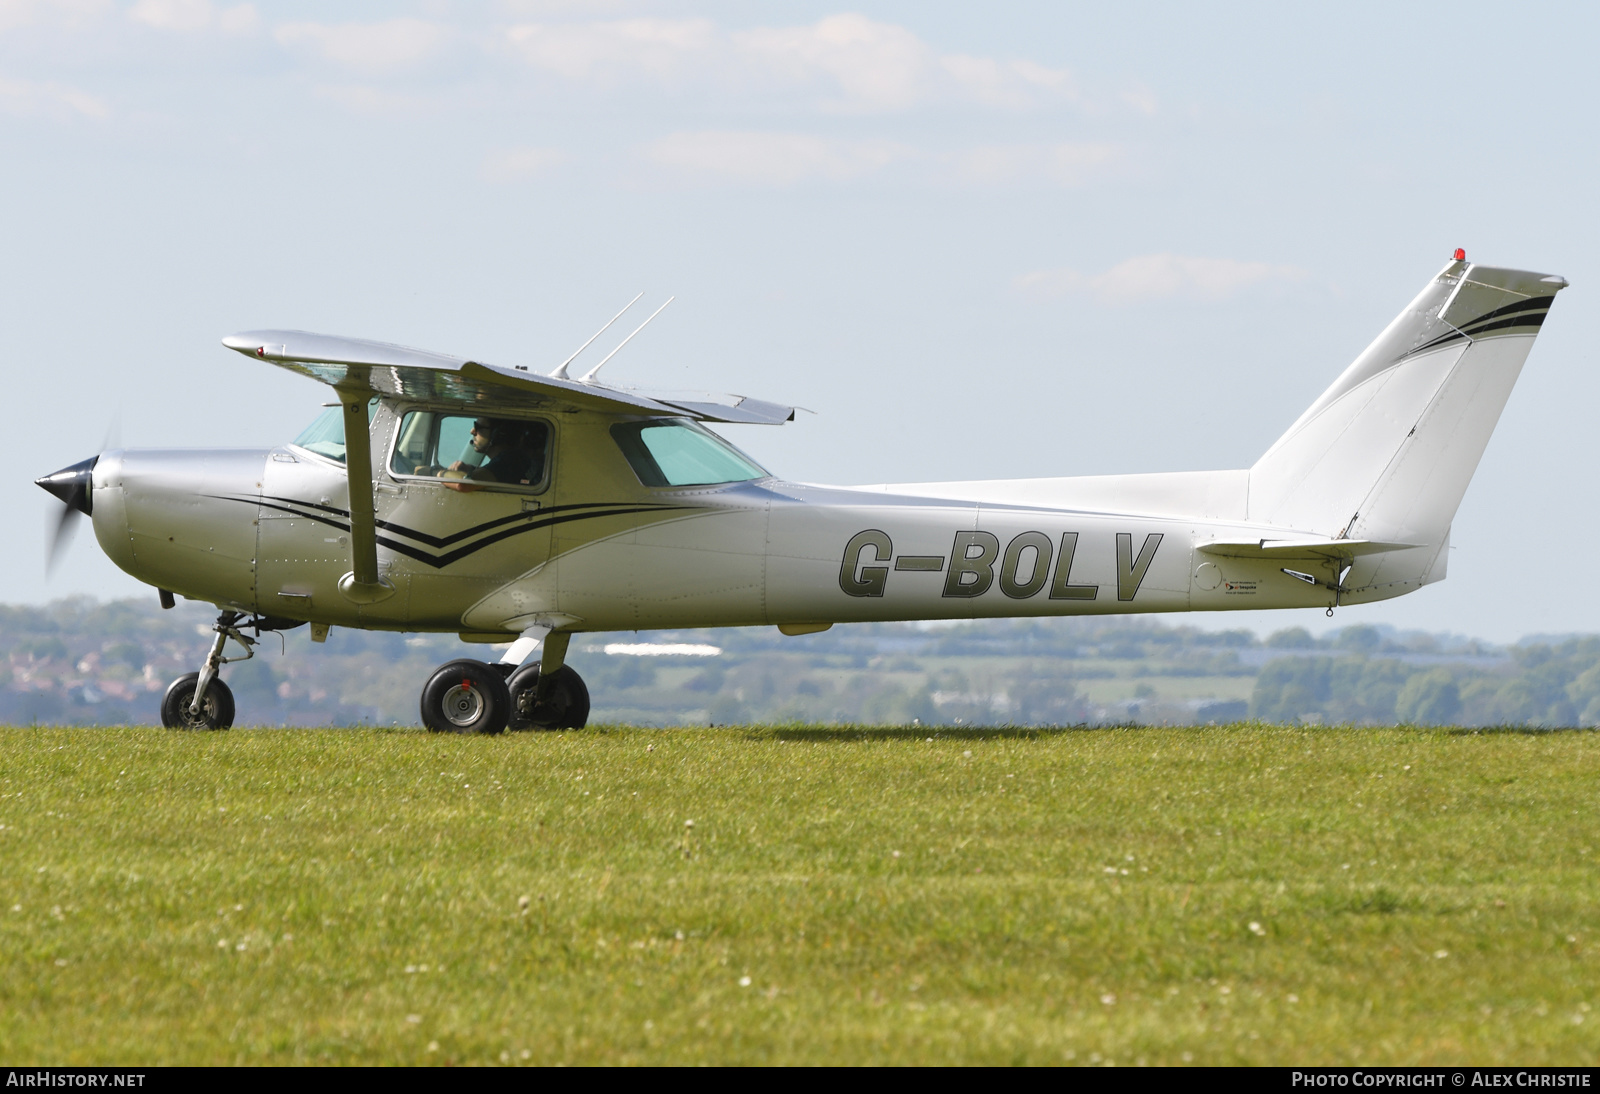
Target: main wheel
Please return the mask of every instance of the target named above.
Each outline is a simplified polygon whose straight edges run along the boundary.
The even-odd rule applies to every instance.
[[[202,701],[198,715],[192,714],[190,710],[200,673],[190,673],[173,680],[164,694],[161,706],[162,723],[166,728],[192,730],[225,730],[232,726],[235,715],[235,702],[230,688],[219,678],[213,678]]]
[[[534,703],[542,668],[535,662],[519,668],[508,681],[511,695],[513,712],[510,727],[515,730],[580,729],[586,725],[590,710],[590,697],[584,681],[570,666],[563,666],[552,675],[549,688],[542,703]]]
[[[466,734],[499,734],[505,730],[512,710],[511,696],[502,674],[487,663],[470,659],[460,659],[441,666],[428,680],[421,693],[421,720],[431,731]]]

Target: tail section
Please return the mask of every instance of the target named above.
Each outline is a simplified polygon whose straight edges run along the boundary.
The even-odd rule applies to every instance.
[[[1456,511],[1556,292],[1568,284],[1563,278],[1469,264],[1458,254],[1250,470],[1249,519],[1320,536],[1432,546],[1431,558],[1441,549]],[[1423,581],[1441,578],[1442,563],[1430,574]]]

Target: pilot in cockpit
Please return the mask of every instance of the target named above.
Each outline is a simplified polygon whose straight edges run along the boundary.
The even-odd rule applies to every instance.
[[[474,465],[464,460],[457,460],[436,474],[455,481],[445,482],[447,487],[462,492],[471,492],[481,489],[481,483],[526,484],[537,478],[540,470],[533,466],[537,456],[526,446],[521,424],[499,419],[479,419],[473,422],[470,446],[482,459]]]

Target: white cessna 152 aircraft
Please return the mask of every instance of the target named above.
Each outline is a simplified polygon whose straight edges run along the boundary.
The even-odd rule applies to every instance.
[[[310,624],[314,642],[332,627],[457,632],[468,642],[511,643],[497,664],[461,659],[440,667],[422,688],[421,719],[431,730],[468,733],[584,726],[590,706],[585,684],[563,660],[574,632],[770,624],[793,636],[848,622],[1335,606],[1393,598],[1444,578],[1452,518],[1563,277],[1469,264],[1461,251],[1249,470],[840,487],[782,481],[710,430],[705,423],[785,423],[792,408],[735,396],[720,400],[612,387],[561,366],[546,375],[384,344],[294,331],[254,331],[224,338],[226,347],[327,383],[339,400],[292,443],[266,450],[111,450],[37,481],[66,505],[61,520],[88,513],[103,551],[172,606],[176,594],[222,608],[204,667],[173,682],[161,706],[166,726],[221,729],[231,725],[235,704],[219,673],[230,637],[249,655],[261,632]]]

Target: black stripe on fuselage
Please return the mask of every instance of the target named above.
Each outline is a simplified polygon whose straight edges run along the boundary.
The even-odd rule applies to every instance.
[[[508,528],[442,555],[381,535],[376,536],[377,544],[438,569],[467,557],[488,546],[527,532],[577,520],[642,513],[679,511],[695,507],[650,504],[606,503],[579,503],[531,511],[493,520],[447,537],[434,537],[388,522],[377,521],[377,526],[435,546],[444,546],[516,521],[526,521],[516,527]],[[285,498],[211,496],[219,499],[259,505],[349,532],[348,512],[331,506]]]
[[[577,503],[543,509],[525,511],[488,521],[440,538],[391,521],[377,520],[375,526],[437,548],[449,546],[497,527],[525,520],[531,520],[558,513],[587,509],[615,508],[623,503]],[[263,496],[272,501],[313,509],[345,518],[349,517],[349,511],[331,506],[278,496]]]
[[[499,532],[445,554],[436,556],[381,535],[377,537],[377,543],[399,553],[425,563],[437,569],[445,567],[490,545],[527,532],[571,521],[687,508],[691,507],[645,505],[578,513],[563,513]]]

